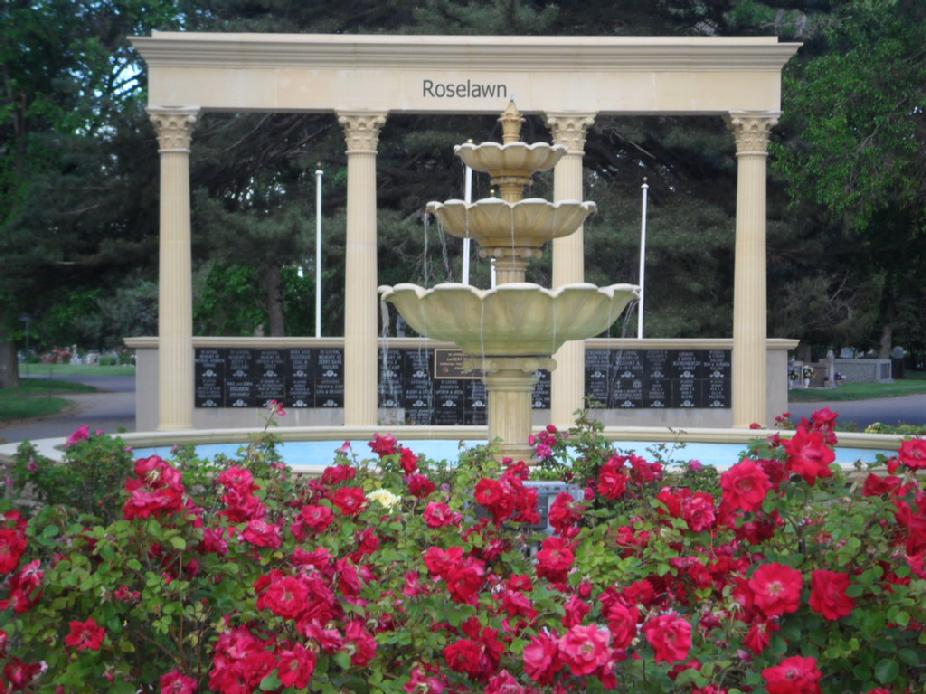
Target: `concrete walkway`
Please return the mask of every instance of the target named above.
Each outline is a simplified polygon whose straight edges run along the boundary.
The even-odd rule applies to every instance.
[[[798,422],[802,416],[809,418],[813,411],[827,407],[840,414],[837,423],[853,423],[863,428],[873,423],[892,424],[905,423],[926,425],[926,394],[913,395],[853,401],[798,403],[790,403],[789,408],[793,421]]]
[[[55,379],[82,383],[99,389],[94,393],[58,395],[74,404],[57,415],[46,417],[0,424],[0,442],[14,442],[70,435],[79,425],[88,424],[93,431],[98,429],[107,433],[134,432],[135,422],[135,407],[134,376],[56,376]]]

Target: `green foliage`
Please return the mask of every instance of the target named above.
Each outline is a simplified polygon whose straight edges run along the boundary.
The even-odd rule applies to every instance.
[[[62,463],[58,463],[40,455],[31,443],[25,442],[19,446],[13,467],[13,480],[16,489],[21,492],[27,487],[41,501],[49,505],[60,505],[106,524],[122,516],[120,500],[125,480],[132,474],[133,462],[131,451],[121,439],[92,434],[66,447]]]

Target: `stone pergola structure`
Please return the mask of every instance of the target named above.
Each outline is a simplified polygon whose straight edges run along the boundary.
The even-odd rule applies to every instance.
[[[766,165],[768,136],[780,112],[781,70],[800,45],[771,38],[603,38],[318,35],[156,32],[131,39],[149,66],[148,110],[159,139],[161,161],[159,339],[159,429],[176,430],[192,428],[194,365],[192,318],[189,158],[191,136],[199,114],[205,111],[335,112],[345,134],[348,169],[344,349],[345,384],[344,423],[349,426],[377,424],[377,232],[376,157],[379,132],[390,113],[499,113],[513,97],[522,112],[544,114],[554,140],[569,149],[554,169],[554,199],[583,199],[583,158],[586,133],[598,114],[659,114],[724,116],[736,141],[738,163],[732,368],[732,425],[766,424]],[[562,346],[552,378],[552,422],[568,424],[584,399],[584,342],[576,341]],[[552,287],[584,280],[584,247],[582,231],[553,243]]]

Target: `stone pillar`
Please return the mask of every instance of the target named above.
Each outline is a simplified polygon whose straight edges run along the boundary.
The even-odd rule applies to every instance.
[[[778,114],[735,112],[728,115],[726,120],[735,137],[737,152],[737,198],[732,366],[732,424],[736,427],[747,427],[752,423],[769,425],[766,408],[766,164],[769,133],[777,121]]]
[[[550,128],[555,143],[565,145],[568,151],[559,161],[554,170],[554,200],[583,200],[583,163],[584,147],[587,129],[594,122],[594,114],[582,113],[554,114],[547,114],[547,123]],[[560,427],[567,427],[574,423],[574,412],[585,405],[585,342],[577,340],[564,343],[554,356],[558,368],[551,374],[551,422]],[[552,261],[552,289],[566,284],[584,282],[584,229],[580,227],[573,235],[553,240]]]
[[[557,366],[553,360],[543,357],[506,357],[493,356],[482,358],[472,357],[464,360],[464,368],[482,370],[488,398],[488,442],[501,439],[497,456],[499,460],[509,457],[517,461],[533,462],[533,452],[528,442],[531,431],[531,401],[534,387],[538,380],[537,373],[538,369],[547,369],[555,373]]]
[[[159,371],[158,395],[159,403],[158,429],[166,431],[192,428],[194,392],[194,354],[192,344],[192,302],[189,167],[191,133],[198,116],[198,108],[149,108],[148,112],[158,137],[160,158],[160,232],[159,277],[159,341],[158,345]]]
[[[377,385],[378,381],[378,344],[377,313],[378,297],[376,159],[379,130],[385,122],[386,114],[375,112],[345,112],[337,114],[346,138],[348,160],[344,329],[344,425],[376,425],[378,417]]]

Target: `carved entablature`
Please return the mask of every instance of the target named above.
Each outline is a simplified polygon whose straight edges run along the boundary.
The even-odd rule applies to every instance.
[[[737,147],[737,155],[752,155],[767,156],[769,136],[772,127],[777,124],[780,113],[763,113],[731,112],[724,117],[735,138]]]
[[[189,152],[192,131],[198,118],[199,109],[194,107],[172,108],[157,108],[149,107],[147,111],[158,137],[160,152]]]
[[[379,130],[386,122],[386,114],[379,112],[339,112],[338,120],[344,131],[347,148],[347,153],[358,153],[362,152],[375,154],[377,151]]]
[[[587,131],[594,121],[595,113],[570,113],[566,114],[550,113],[546,117],[547,124],[551,131],[554,143],[566,146],[568,154],[574,154],[583,155]]]

